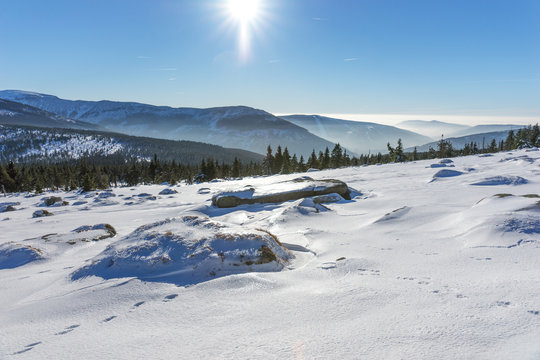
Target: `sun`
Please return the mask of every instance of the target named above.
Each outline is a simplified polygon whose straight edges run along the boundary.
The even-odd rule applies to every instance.
[[[260,0],[228,0],[228,10],[233,19],[241,23],[250,23],[255,22],[260,14],[261,8]]]

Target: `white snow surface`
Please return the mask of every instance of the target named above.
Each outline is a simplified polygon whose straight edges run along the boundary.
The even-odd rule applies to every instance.
[[[452,170],[461,172],[460,176],[436,177],[435,160],[310,172],[314,179],[340,179],[352,187],[353,200],[325,204],[326,211],[318,211],[303,199],[280,204],[248,205],[226,210],[211,207],[212,194],[248,186],[264,188],[305,174],[249,178],[196,185],[123,187],[111,190],[115,197],[71,192],[53,194],[71,203],[54,209],[53,217],[31,218],[43,196],[29,197],[22,194],[9,196],[1,202],[20,202],[16,211],[0,214],[0,249],[15,250],[14,244],[30,244],[16,254],[25,265],[0,268],[0,359],[138,359],[539,359],[540,351],[540,152],[517,151],[486,157],[474,156],[454,158]],[[177,219],[192,215],[236,232],[262,230],[272,232],[293,255],[284,266],[259,272],[256,268],[231,275],[203,278],[182,287],[169,279],[146,281],[137,273],[73,278],[73,274],[111,255],[112,249],[123,250],[127,242],[145,242],[144,237],[154,231],[179,231],[189,240],[189,231]],[[69,246],[64,240],[83,226],[87,229],[104,222],[113,225],[118,235],[98,241],[81,241]],[[175,189],[178,194],[158,195],[165,188]],[[170,242],[161,242],[163,252],[170,250]],[[41,243],[42,236],[55,233],[45,238],[55,240]],[[472,185],[489,180],[489,186]],[[142,225],[145,235],[136,235]],[[160,229],[170,221],[171,229]]]

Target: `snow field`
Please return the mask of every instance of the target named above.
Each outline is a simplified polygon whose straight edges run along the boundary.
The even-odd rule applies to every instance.
[[[433,178],[440,169],[431,167],[437,160],[310,172],[312,179],[339,179],[350,185],[353,200],[325,204],[326,211],[305,200],[223,209],[211,207],[211,197],[219,192],[251,186],[264,188],[302,175],[298,174],[170,187],[179,193],[162,196],[163,185],[112,189],[115,196],[94,194],[56,193],[71,205],[52,208],[53,216],[32,219],[32,213],[39,208],[41,197],[9,196],[0,202],[20,203],[16,211],[0,213],[0,244],[27,242],[46,251],[44,257],[17,267],[0,269],[0,358],[19,359],[54,358],[201,358],[397,359],[416,358],[534,359],[540,357],[540,236],[539,211],[540,179],[540,153],[523,150],[486,157],[474,156],[453,159],[452,170],[463,173],[457,176]],[[139,273],[73,278],[74,273],[109,255],[134,237],[140,242],[166,219],[178,219],[192,215],[210,223],[221,224],[235,233],[261,228],[276,236],[293,256],[284,265],[269,272],[250,271],[219,277],[202,277],[185,286],[169,278],[159,281],[148,281]],[[70,245],[63,242],[38,243],[46,234],[72,234],[75,228],[110,223],[118,233],[115,237]],[[148,225],[140,239],[135,230]],[[188,231],[175,228],[170,231],[186,235]],[[163,250],[172,249],[169,242],[161,244]],[[173,220],[174,227],[185,226]]]

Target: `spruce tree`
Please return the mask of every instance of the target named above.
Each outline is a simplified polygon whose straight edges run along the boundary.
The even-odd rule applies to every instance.
[[[237,157],[235,157],[233,163],[232,169],[231,171],[231,175],[233,178],[237,178],[240,177],[240,166],[241,168],[240,162]]]
[[[95,190],[96,188],[95,184],[93,179],[89,173],[88,173],[83,177],[82,188],[83,192],[87,192]]]

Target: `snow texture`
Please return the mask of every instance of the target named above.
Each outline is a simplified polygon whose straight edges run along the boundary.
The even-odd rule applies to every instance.
[[[315,198],[292,200],[277,204],[256,204],[224,209],[211,206],[211,196],[234,189],[262,189],[306,174],[279,175],[191,185],[183,184],[166,187],[178,191],[182,196],[159,195],[164,185],[113,188],[110,195],[54,192],[35,197],[19,194],[9,195],[1,201],[21,204],[0,223],[0,359],[132,359],[141,358],[178,359],[539,359],[540,347],[540,152],[520,150],[510,153],[453,158],[454,170],[464,174],[432,180],[437,170],[430,167],[434,160],[310,172],[314,180],[340,179],[351,188],[351,199],[318,204]],[[58,196],[71,204],[55,208],[53,217],[31,218],[42,196]],[[246,257],[258,257],[263,244],[273,248],[277,257],[288,260],[247,265]],[[117,235],[92,241],[108,233],[104,222],[115,228]],[[279,247],[266,231],[274,235],[288,252]],[[488,180],[493,186],[470,186]]]

